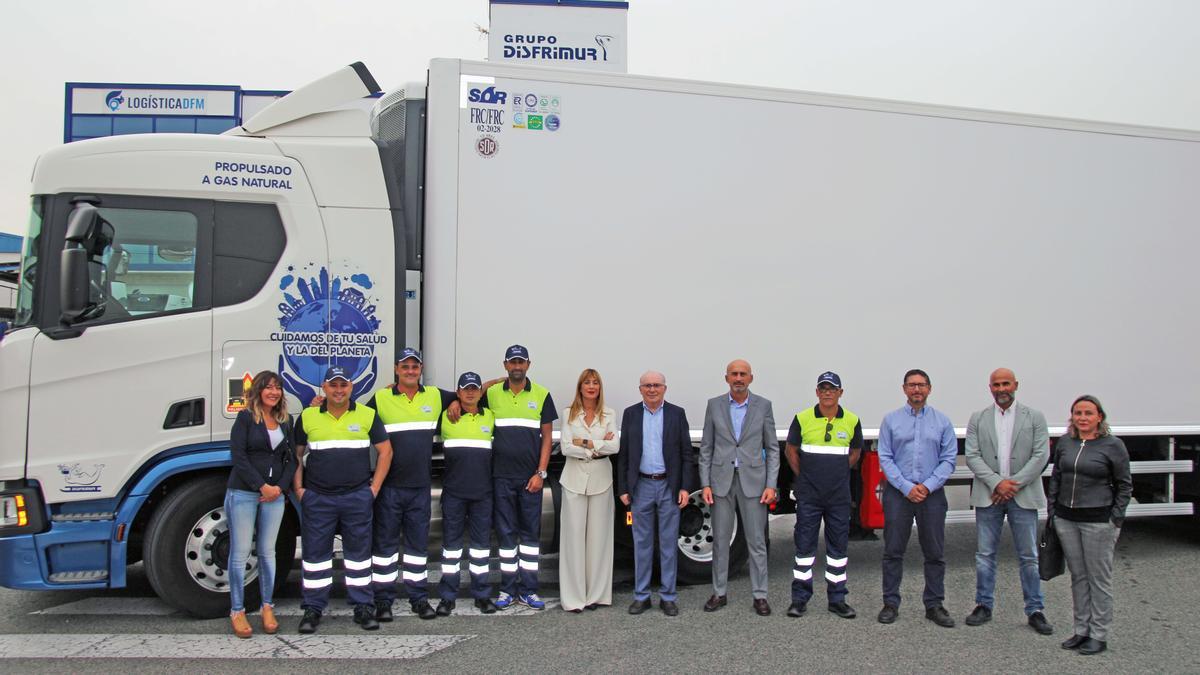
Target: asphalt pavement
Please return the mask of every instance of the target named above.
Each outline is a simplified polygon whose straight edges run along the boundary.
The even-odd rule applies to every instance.
[[[1087,657],[1060,649],[1059,643],[1071,634],[1069,576],[1045,583],[1046,614],[1055,628],[1054,636],[1039,636],[1026,626],[1011,541],[1001,549],[995,617],[983,627],[966,627],[961,620],[973,609],[975,527],[966,523],[947,527],[947,608],[959,625],[949,630],[926,621],[921,606],[921,558],[915,535],[910,544],[899,621],[885,627],[874,620],[880,606],[881,541],[855,541],[850,544],[849,601],[860,613],[855,620],[843,620],[825,611],[822,583],[806,617],[786,618],[792,562],[791,516],[780,516],[771,522],[770,566],[772,617],[757,617],[750,607],[749,579],[744,571],[730,580],[729,606],[713,614],[701,611],[710,590],[706,585],[679,589],[680,616],[669,619],[656,608],[640,616],[629,616],[632,572],[619,565],[612,607],[576,615],[564,612],[553,601],[547,611],[518,610],[487,616],[466,610],[471,601],[460,600],[458,615],[426,622],[406,614],[372,634],[355,627],[338,598],[316,637],[296,635],[298,579],[294,573],[279,601],[282,627],[279,635],[240,640],[229,635],[227,620],[200,621],[175,612],[155,599],[139,567],[130,569],[130,588],[103,592],[28,592],[0,590],[0,667],[8,672],[256,672],[276,670],[300,673],[364,671],[382,666],[381,658],[420,672],[512,672],[549,669],[587,672],[708,671],[833,672],[1200,672],[1200,625],[1193,610],[1200,606],[1200,583],[1196,582],[1200,528],[1191,518],[1130,519],[1122,531],[1115,562],[1116,616],[1107,654]],[[543,561],[544,597],[557,598],[556,561]]]

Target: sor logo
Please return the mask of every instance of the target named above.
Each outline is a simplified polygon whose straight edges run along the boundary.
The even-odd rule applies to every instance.
[[[280,330],[270,335],[271,341],[282,343],[278,367],[285,389],[306,405],[319,391],[325,370],[332,365],[346,368],[353,383],[352,397],[356,398],[370,391],[376,380],[378,368],[376,347],[387,343],[387,337],[379,333],[381,321],[375,316],[376,304],[363,292],[372,289],[373,283],[366,274],[354,274],[346,278],[331,277],[327,269],[321,266],[316,277],[307,279],[289,273],[279,281],[284,301],[278,305]]]
[[[496,155],[498,151],[498,144],[494,137],[487,135],[482,135],[477,141],[475,145],[476,153],[485,158],[490,158]]]
[[[105,98],[105,103],[113,112],[117,111],[125,100],[122,95],[123,91],[110,91]]]
[[[497,90],[492,85],[482,90],[475,88],[469,89],[468,100],[472,102],[476,102],[486,104],[505,104],[508,96],[507,92]]]

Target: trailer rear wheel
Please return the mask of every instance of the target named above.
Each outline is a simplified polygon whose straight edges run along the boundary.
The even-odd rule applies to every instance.
[[[161,599],[180,610],[199,618],[218,618],[228,614],[230,606],[227,567],[229,551],[228,523],[223,506],[227,479],[221,476],[210,476],[183,484],[166,497],[150,519],[143,544],[143,557],[148,580]],[[295,555],[295,537],[293,528],[282,526],[276,546],[276,588],[280,586],[289,574]],[[248,610],[257,609],[261,603],[258,583],[257,558],[252,553],[245,576],[245,605]]]
[[[678,542],[677,577],[679,582],[692,585],[711,583],[713,546],[712,515],[711,507],[703,502],[701,490],[690,494],[689,503],[681,510]],[[748,559],[748,551],[743,530],[740,512],[734,522],[734,531],[730,546],[729,575],[733,576],[744,567]]]

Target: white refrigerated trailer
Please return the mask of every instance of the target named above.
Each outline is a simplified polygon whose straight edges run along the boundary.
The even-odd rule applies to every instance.
[[[831,368],[846,382],[845,404],[872,426],[902,402],[903,371],[921,367],[933,376],[932,402],[961,426],[988,401],[987,374],[998,365],[1017,371],[1022,401],[1061,421],[1076,394],[1098,394],[1134,455],[1136,514],[1191,514],[1200,419],[1200,366],[1190,343],[1199,327],[1194,251],[1200,249],[1200,133],[647,77],[435,59],[425,80],[381,98],[369,114],[353,102],[379,89],[359,63],[295,92],[224,136],[128,135],[71,144],[48,151],[37,163],[16,320],[0,342],[0,497],[0,584],[15,588],[96,588],[124,586],[127,566],[140,558],[153,585],[177,605],[202,616],[224,612],[226,538],[220,500],[229,463],[228,436],[246,374],[270,367],[283,373],[294,409],[310,398],[330,361],[352,370],[357,396],[389,382],[393,355],[406,344],[425,350],[426,381],[448,387],[463,369],[497,374],[504,346],[519,342],[532,350],[532,376],[566,406],[581,368],[599,368],[614,408],[635,402],[637,377],[648,368],[666,373],[669,399],[686,407],[694,431],[701,427],[705,399],[722,392],[725,362],[746,357],[755,367],[754,390],[774,401],[781,438],[793,413],[812,403],[815,376]],[[711,548],[700,505],[693,503],[683,518],[681,565],[700,580]],[[279,554],[292,560],[296,517],[290,507]]]

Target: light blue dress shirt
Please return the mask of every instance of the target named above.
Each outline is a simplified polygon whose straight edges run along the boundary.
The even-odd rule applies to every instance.
[[[643,402],[642,439],[642,453],[639,468],[639,472],[647,474],[656,474],[667,473],[663,453],[663,432],[664,406],[660,405],[656,411],[651,411]]]
[[[923,484],[931,493],[943,486],[955,469],[957,446],[954,428],[948,417],[927,405],[917,412],[907,404],[885,416],[879,432],[878,453],[881,467],[889,483],[906,496],[917,483]]]
[[[745,419],[748,407],[749,397],[739,404],[730,394],[729,399],[730,413],[733,433],[736,440],[740,440]],[[739,469],[740,463],[738,458],[735,453],[734,462],[734,467]]]

